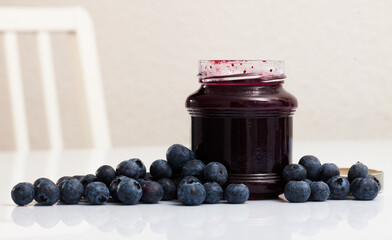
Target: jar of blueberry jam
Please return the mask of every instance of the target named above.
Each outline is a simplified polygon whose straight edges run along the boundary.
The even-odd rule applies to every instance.
[[[195,153],[197,158],[207,163],[214,161],[220,162],[227,167],[229,174],[228,184],[233,183],[244,183],[249,187],[251,199],[277,198],[283,191],[282,172],[284,167],[291,162],[292,149],[293,115],[297,107],[297,99],[283,88],[284,78],[284,62],[272,60],[201,60],[199,64],[199,81],[201,85],[199,90],[187,98],[186,106],[191,116],[192,126],[192,149]]]

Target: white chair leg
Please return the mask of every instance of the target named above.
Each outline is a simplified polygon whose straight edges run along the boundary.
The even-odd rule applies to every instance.
[[[77,8],[77,26],[76,33],[81,63],[83,80],[85,85],[86,97],[89,114],[89,121],[91,125],[92,136],[94,147],[101,148],[107,148],[111,147],[111,140],[110,136],[105,102],[101,76],[99,69],[99,63],[97,53],[96,42],[94,36],[93,25],[89,15],[83,8]]]
[[[15,32],[5,32],[4,37],[4,42],[7,73],[8,73],[10,95],[11,99],[11,108],[14,126],[13,125],[14,130],[16,146],[16,150],[21,151],[28,151],[30,147],[29,144],[29,139],[27,123],[25,103],[23,86],[20,65],[18,42],[17,36]]]
[[[61,124],[59,106],[54,69],[52,55],[52,47],[49,34],[48,32],[38,32],[37,36],[38,44],[38,50],[41,70],[43,85],[43,91],[45,102],[46,113],[46,117],[48,124],[49,141],[52,150],[59,150],[63,149],[63,144]]]

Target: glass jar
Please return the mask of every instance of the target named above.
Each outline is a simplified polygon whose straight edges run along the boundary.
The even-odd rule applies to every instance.
[[[283,191],[282,171],[284,167],[291,163],[292,147],[292,122],[293,114],[297,107],[297,101],[295,97],[282,88],[285,77],[283,69],[284,61],[262,60],[201,60],[199,64],[199,79],[201,86],[199,90],[187,98],[186,105],[192,121],[192,150],[196,153],[196,158],[201,160],[206,164],[213,161],[221,162],[227,167],[229,174],[228,184],[233,183],[244,183],[249,187],[251,199],[277,198]]]

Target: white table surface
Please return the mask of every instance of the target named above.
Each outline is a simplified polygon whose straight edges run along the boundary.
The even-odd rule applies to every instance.
[[[92,173],[102,164],[109,164],[115,167],[120,161],[134,157],[140,157],[148,167],[154,159],[164,158],[167,147],[144,147],[103,151],[83,150],[71,150],[60,152],[39,151],[27,153],[6,152],[0,153],[0,239],[68,239],[121,239],[125,238],[140,239],[182,239],[269,239],[392,239],[390,227],[392,218],[392,203],[390,174],[391,166],[392,140],[382,140],[378,141],[340,141],[294,142],[294,159],[295,163],[302,155],[311,154],[318,156],[323,163],[333,162],[342,167],[348,167],[359,160],[371,168],[385,171],[385,189],[374,201],[341,200],[337,201],[329,200],[325,202],[289,203],[282,199],[274,200],[249,201],[241,205],[234,205],[223,203],[212,205],[184,206],[176,202],[162,202],[153,205],[141,204],[130,206],[115,204],[106,204],[102,206],[94,206],[82,204],[73,205],[35,206],[33,202],[26,207],[17,207],[11,200],[10,191],[15,184],[21,181],[32,181],[43,176],[56,180],[61,176]]]

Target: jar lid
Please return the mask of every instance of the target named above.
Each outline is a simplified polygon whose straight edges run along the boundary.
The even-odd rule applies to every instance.
[[[199,78],[201,82],[231,81],[239,80],[252,79],[259,79],[263,81],[273,82],[274,81],[280,81],[285,78],[284,71],[284,61],[280,60],[199,60]]]

